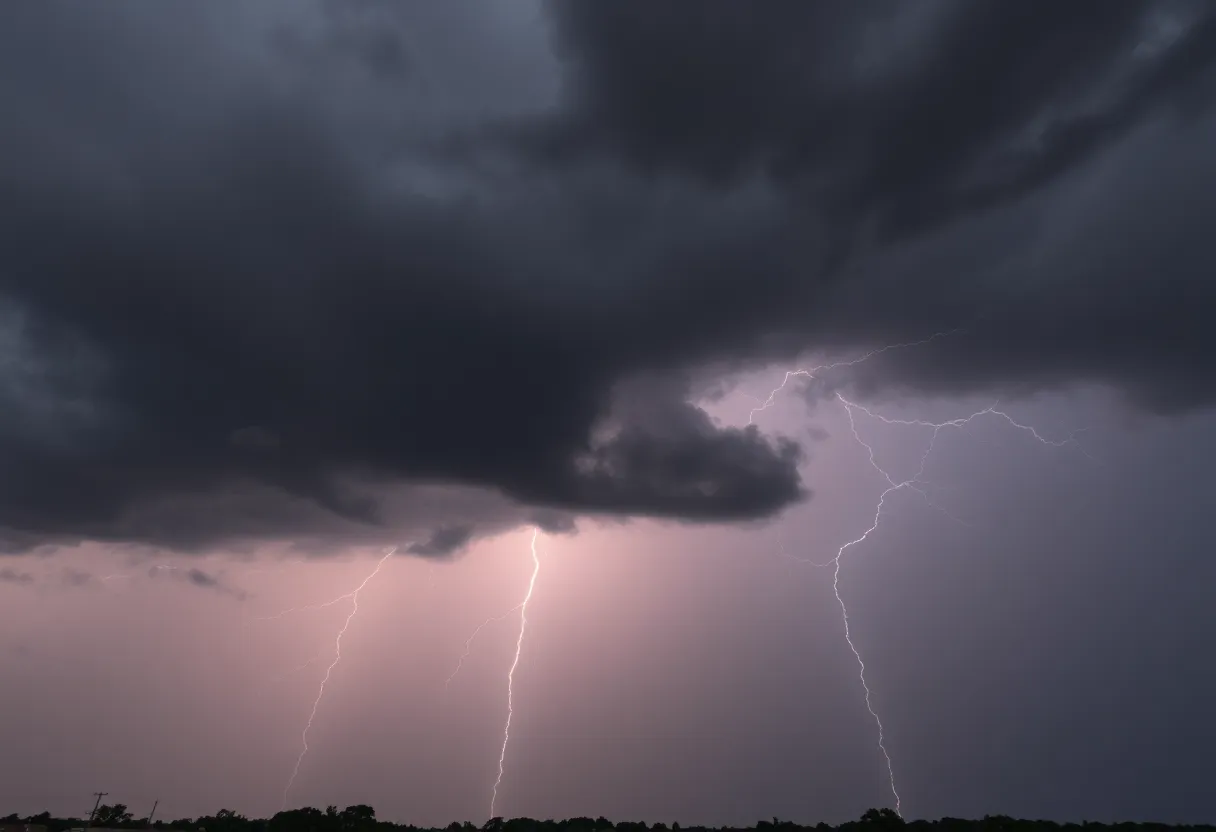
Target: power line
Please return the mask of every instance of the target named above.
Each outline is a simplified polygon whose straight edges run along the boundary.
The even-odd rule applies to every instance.
[[[86,829],[90,827],[97,813],[102,797],[108,796],[109,793],[103,792],[97,792],[92,794],[94,794],[96,798],[95,805],[86,824]]]

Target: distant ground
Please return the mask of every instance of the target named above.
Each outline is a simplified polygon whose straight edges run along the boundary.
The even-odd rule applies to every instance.
[[[100,806],[92,818],[53,818],[47,813],[25,817],[12,814],[0,819],[0,832],[60,832],[87,828],[92,832],[141,829],[180,830],[184,832],[392,832],[399,829],[420,832],[427,828],[376,819],[374,808],[362,804],[339,810],[333,805],[324,810],[308,807],[281,812],[268,819],[251,819],[226,809],[211,816],[165,821],[134,818],[123,804]],[[809,827],[777,819],[758,821],[751,829],[761,832],[794,832],[813,829],[817,832],[884,832],[896,830],[907,832],[1026,832],[1033,830],[1057,830],[1061,832],[1100,832],[1107,829],[1122,832],[1155,832],[1165,830],[1216,832],[1216,825],[1173,825],[1153,823],[1058,823],[1046,820],[1021,820],[1003,816],[987,816],[979,820],[949,818],[906,821],[890,809],[870,809],[858,820],[835,826],[822,823]],[[703,832],[711,827],[635,822],[613,822],[604,818],[579,817],[560,821],[494,818],[479,826],[470,822],[454,822],[444,828],[445,832],[530,832],[534,830],[578,832]],[[726,831],[736,827],[712,827]]]

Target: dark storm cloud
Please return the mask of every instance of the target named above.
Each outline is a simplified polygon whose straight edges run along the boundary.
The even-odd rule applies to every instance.
[[[574,516],[560,511],[545,509],[539,509],[531,512],[526,521],[548,535],[569,534],[577,533],[578,529],[577,522]]]
[[[233,445],[259,451],[277,450],[280,445],[280,440],[277,434],[270,430],[257,426],[251,426],[234,430],[230,438]]]
[[[958,335],[875,363],[858,384],[929,392],[1109,380],[1161,404],[1208,401],[1216,363],[1201,333],[1213,304],[1207,222],[1216,193],[1209,105],[1215,12],[1206,4],[1106,2],[1066,4],[776,3],[753,15],[732,4],[567,3],[549,6],[560,64],[511,44],[539,37],[508,14],[491,27],[472,5],[210,3],[180,13],[152,6],[58,10],[53,2],[9,10],[0,33],[0,75],[12,126],[0,140],[0,332],[8,357],[0,372],[0,524],[7,547],[91,537],[197,548],[232,539],[353,535],[398,540],[404,523],[385,494],[433,483],[519,504],[479,524],[480,495],[443,516],[413,517],[411,529],[502,528],[544,511],[727,520],[767,517],[803,496],[797,446],[714,425],[673,383],[639,394],[644,413],[618,407],[622,384],[650,373],[680,374],[711,361],[738,367],[808,348],[856,349],[964,324]],[[565,85],[557,104],[545,98],[545,67]]]
[[[1156,407],[1209,402],[1216,391],[1216,353],[1209,346],[1205,322],[1216,304],[1209,275],[1216,263],[1205,229],[1214,210],[1211,103],[1216,100],[1216,14],[1208,4],[1121,2],[978,4],[964,2],[809,4],[792,1],[767,4],[763,16],[729,3],[686,4],[554,3],[549,6],[566,79],[563,106],[540,117],[506,121],[447,151],[455,158],[474,158],[488,146],[521,154],[535,169],[570,171],[596,165],[616,164],[659,190],[685,180],[724,194],[766,182],[817,245],[809,258],[789,244],[777,264],[762,263],[719,285],[708,268],[697,276],[698,303],[734,310],[723,336],[759,325],[746,320],[749,310],[767,309],[768,332],[801,346],[865,347],[965,326],[956,339],[886,356],[859,371],[872,390],[894,384],[910,393],[1034,387],[1092,380],[1114,383]]]
[[[462,549],[472,540],[474,532],[474,526],[467,525],[442,528],[435,531],[426,542],[412,544],[405,549],[408,553],[426,556],[444,556],[452,554]]]
[[[558,39],[569,62],[569,107],[534,131],[535,141],[555,158],[612,152],[648,172],[675,171],[727,186],[759,171],[794,188],[810,190],[843,226],[872,220],[880,237],[895,237],[938,225],[962,213],[1012,199],[1063,172],[1142,118],[1148,109],[1174,99],[1210,65],[1216,40],[1216,19],[1197,8],[1172,4],[1180,23],[1201,15],[1165,49],[1150,57],[1155,29],[1165,25],[1142,0],[1085,0],[1064,6],[1042,2],[986,5],[953,0],[913,5],[886,0],[810,4],[780,0],[760,14],[730,3],[651,5],[641,4],[552,3]]]

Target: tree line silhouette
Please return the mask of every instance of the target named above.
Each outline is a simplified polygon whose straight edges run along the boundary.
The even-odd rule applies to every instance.
[[[496,817],[479,826],[467,821],[452,823],[439,830],[377,819],[373,807],[361,803],[341,810],[332,805],[323,810],[311,807],[282,811],[269,818],[252,819],[226,808],[213,815],[167,821],[134,818],[125,804],[101,805],[89,819],[55,818],[47,812],[22,818],[14,813],[0,819],[0,826],[30,825],[43,827],[48,832],[59,832],[87,828],[144,830],[149,829],[182,832],[711,832],[733,832],[737,827],[682,826],[676,823],[613,822],[605,818],[578,817],[559,821]],[[1216,825],[1173,825],[1154,823],[1059,823],[1042,820],[1020,820],[1001,815],[972,820],[952,818],[906,821],[889,808],[867,810],[860,819],[833,826],[823,823],[807,827],[775,818],[745,828],[757,832],[926,832],[1216,832]]]

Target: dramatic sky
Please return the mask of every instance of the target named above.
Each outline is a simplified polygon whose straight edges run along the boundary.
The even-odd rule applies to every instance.
[[[400,547],[362,591],[319,705],[289,805],[370,802],[383,817],[423,824],[485,819],[498,766],[520,611],[485,627],[446,686],[477,625],[517,607],[529,585],[533,528],[540,565],[514,682],[514,714],[497,811],[512,814],[746,824],[765,817],[839,821],[895,801],[844,625],[862,658],[905,814],[1213,821],[1214,612],[1216,405],[1216,7],[1204,0],[734,2],[290,0],[80,4],[43,0],[0,10],[0,770],[0,811],[85,813],[94,791],[160,816],[277,811],[352,597],[386,547]],[[866,357],[806,378],[785,371]]]

